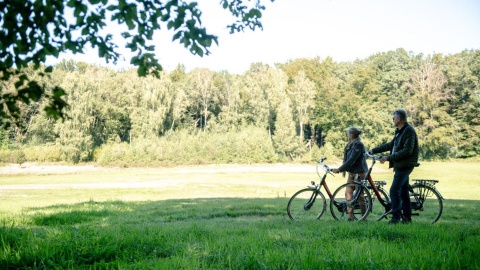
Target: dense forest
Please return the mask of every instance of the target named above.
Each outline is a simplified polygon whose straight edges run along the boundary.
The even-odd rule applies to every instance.
[[[22,123],[0,131],[0,162],[96,162],[102,165],[139,166],[184,164],[310,161],[321,156],[341,156],[346,140],[346,131],[351,125],[364,129],[363,142],[370,148],[391,139],[394,131],[391,115],[396,108],[407,109],[410,123],[416,128],[419,139],[422,159],[470,158],[478,156],[480,148],[480,50],[468,50],[452,55],[426,55],[409,53],[402,48],[350,62],[335,62],[330,58],[296,59],[271,66],[255,62],[243,75],[197,69],[188,72],[181,64],[175,70],[162,72],[161,77],[138,77],[136,70],[115,70],[66,59],[56,65],[51,75],[36,78],[47,85],[60,85],[67,93],[65,100],[69,105],[66,119],[56,121],[47,117],[43,109],[46,101],[22,104]],[[5,91],[16,91],[14,85],[19,79],[13,76],[3,87]],[[31,68],[29,76],[36,76]]]

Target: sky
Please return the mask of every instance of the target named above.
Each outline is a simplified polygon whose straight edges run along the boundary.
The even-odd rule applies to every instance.
[[[202,57],[194,56],[177,41],[172,42],[173,31],[163,30],[156,34],[153,41],[157,48],[155,53],[164,69],[168,71],[174,70],[179,63],[185,65],[187,71],[197,68],[207,68],[214,71],[226,70],[233,74],[241,74],[248,70],[251,64],[260,62],[272,66],[276,63],[282,63],[299,58],[321,58],[332,57],[335,62],[352,61],[366,58],[374,54],[402,48],[409,52],[427,55],[438,53],[445,55],[458,53],[466,49],[480,49],[480,0],[276,0],[272,3],[268,0],[262,0],[266,7],[262,18],[263,30],[258,29],[253,32],[249,30],[231,35],[226,27],[234,20],[228,11],[222,9],[218,0],[198,0],[199,6],[203,13],[202,22],[209,33],[218,36],[219,45],[212,45],[210,55]],[[83,55],[62,54],[58,59],[50,58],[46,64],[53,64],[61,59],[71,59],[93,64],[106,65],[104,61],[99,59],[97,51],[93,49],[87,49]],[[125,50],[120,50],[123,59],[114,67],[121,68],[128,68],[132,54]],[[121,31],[114,26],[106,28],[113,33]],[[118,39],[116,43],[121,44],[123,40]]]

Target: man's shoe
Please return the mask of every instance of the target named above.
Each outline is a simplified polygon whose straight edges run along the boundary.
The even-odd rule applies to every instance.
[[[405,218],[407,219],[402,219],[402,223],[404,224],[408,224],[412,222],[412,220],[410,219]]]

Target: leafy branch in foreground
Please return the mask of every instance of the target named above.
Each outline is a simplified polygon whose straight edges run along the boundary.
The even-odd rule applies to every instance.
[[[17,123],[20,113],[19,104],[38,100],[44,97],[51,101],[45,108],[48,115],[56,119],[65,117],[65,110],[68,105],[62,98],[66,93],[58,86],[54,86],[50,89],[21,71],[32,63],[35,70],[43,69],[42,65],[48,56],[58,57],[62,52],[82,53],[85,47],[97,48],[99,57],[115,64],[120,56],[112,34],[106,30],[108,24],[113,23],[127,26],[128,30],[122,32],[121,36],[127,41],[125,47],[137,54],[131,58],[130,64],[138,67],[138,76],[152,74],[158,77],[162,67],[154,55],[155,45],[151,42],[156,31],[161,30],[163,25],[174,32],[172,41],[178,41],[193,54],[201,56],[210,54],[209,49],[213,43],[218,44],[218,37],[208,33],[201,21],[202,13],[197,3],[178,0],[161,1],[157,0],[120,1],[98,0],[64,0],[60,1],[46,0],[14,0],[0,2],[0,75],[0,118],[2,125],[7,126],[11,123]],[[253,30],[262,27],[260,20],[264,7],[261,0],[248,1],[236,0],[221,0],[220,4],[238,20],[227,26],[231,33],[242,31],[246,28]],[[6,85],[13,75],[16,79],[15,86],[16,92],[8,91]],[[49,66],[40,72],[40,76],[48,76],[53,68]]]

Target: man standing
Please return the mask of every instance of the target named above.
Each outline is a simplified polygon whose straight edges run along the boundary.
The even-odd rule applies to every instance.
[[[393,140],[389,142],[376,147],[369,151],[370,154],[390,151],[390,154],[382,157],[379,162],[383,163],[389,160],[389,168],[394,168],[394,176],[390,191],[392,218],[389,224],[395,224],[401,222],[406,223],[411,222],[411,207],[408,187],[409,185],[409,176],[415,167],[418,166],[418,157],[419,153],[418,140],[415,130],[407,121],[407,115],[404,109],[398,109],[393,114],[393,122],[396,128]]]

